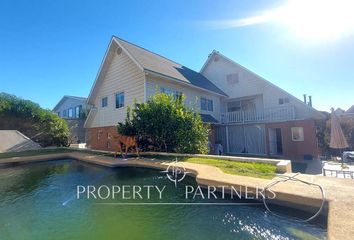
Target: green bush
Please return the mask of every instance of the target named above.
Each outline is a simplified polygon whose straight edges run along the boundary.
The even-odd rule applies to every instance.
[[[18,130],[43,146],[67,146],[68,144],[69,130],[66,121],[62,119],[54,113],[49,110],[42,109],[39,105],[28,100],[24,100],[13,95],[4,93],[0,93],[0,129],[5,130]]]
[[[184,100],[183,96],[176,99],[172,96],[167,95],[163,93],[158,93],[151,97],[151,99],[146,103],[137,105],[132,111],[128,110],[127,117],[124,123],[118,123],[117,129],[120,134],[127,135],[138,135],[140,139],[143,139],[158,147],[157,148],[162,151],[185,153],[207,153],[207,147],[209,130],[209,126],[203,123],[199,114],[194,112],[183,104]]]

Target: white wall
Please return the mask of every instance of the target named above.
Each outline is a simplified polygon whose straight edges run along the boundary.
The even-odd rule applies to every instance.
[[[160,92],[160,88],[163,87],[172,89],[180,91],[186,96],[185,104],[193,109],[197,112],[199,112],[203,114],[207,114],[211,115],[219,121],[220,121],[220,98],[218,95],[205,91],[193,88],[183,85],[164,79],[160,79],[155,77],[147,76],[146,81],[146,92],[147,100],[153,95],[158,92]],[[213,100],[213,112],[207,111],[201,111],[200,106],[200,98],[203,97]]]
[[[145,75],[123,51],[120,55],[114,54],[107,71],[100,85],[94,101],[94,104],[97,109],[95,116],[89,127],[113,126],[125,120],[127,107],[133,105],[135,98],[137,102],[144,102],[144,81]],[[116,109],[115,102],[115,94],[119,92],[124,92],[125,102],[125,107]],[[104,97],[108,97],[108,106],[104,108],[101,107],[101,99]]]
[[[83,110],[84,109],[86,108],[86,101],[78,100],[80,99],[69,98],[65,98],[63,102],[54,110],[56,110],[55,113],[61,112],[59,116],[63,118],[69,118],[68,113],[68,109],[71,108],[73,109],[73,119],[75,116],[75,107],[81,105]],[[63,111],[66,110],[66,116],[63,115]]]
[[[240,98],[253,95],[261,95],[263,98],[261,102],[265,108],[270,108],[286,106],[294,106],[296,115],[297,118],[302,119],[311,118],[318,115],[318,112],[308,107],[293,96],[281,89],[271,84],[250,71],[226,59],[222,56],[214,53],[211,57],[209,64],[204,69],[202,73],[205,76],[223,91],[231,98]],[[239,75],[239,79],[238,83],[232,84],[228,83],[226,76],[233,73],[237,73]],[[289,98],[290,102],[291,103],[279,105],[279,98]],[[214,61],[216,57],[218,61]]]

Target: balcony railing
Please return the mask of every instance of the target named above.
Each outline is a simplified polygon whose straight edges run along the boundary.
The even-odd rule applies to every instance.
[[[267,122],[282,121],[295,119],[295,111],[294,107],[290,106],[286,106],[288,107],[268,108],[264,109],[260,111],[242,111],[228,112],[222,115],[222,122],[225,123],[242,123],[263,122]]]

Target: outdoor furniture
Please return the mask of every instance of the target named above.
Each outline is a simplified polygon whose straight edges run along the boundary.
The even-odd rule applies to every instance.
[[[325,163],[322,170],[323,170],[323,176],[329,176],[341,178],[354,178],[354,166],[350,166],[347,168],[342,168],[342,166],[341,164],[331,163]]]
[[[346,151],[342,153],[344,154],[343,155],[342,159],[343,157],[343,162],[349,163],[353,163],[354,161],[354,151]]]

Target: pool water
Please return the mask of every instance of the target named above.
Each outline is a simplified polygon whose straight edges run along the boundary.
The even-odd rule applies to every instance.
[[[263,206],[231,205],[119,205],[114,203],[130,203],[138,201],[115,199],[99,200],[83,198],[77,199],[76,190],[78,185],[106,186],[119,185],[150,185],[165,186],[163,202],[181,203],[186,201],[184,193],[184,185],[198,186],[194,178],[188,176],[175,188],[174,184],[167,178],[165,173],[155,170],[139,168],[120,168],[112,169],[69,160],[54,161],[14,166],[0,167],[0,239],[158,239],[324,239],[327,231],[319,225],[298,222],[292,216],[278,217],[267,213]],[[154,202],[161,201],[154,195],[147,202]],[[148,200],[138,200],[143,203]],[[111,204],[97,204],[99,203],[113,203]],[[222,200],[226,203],[231,200]]]

